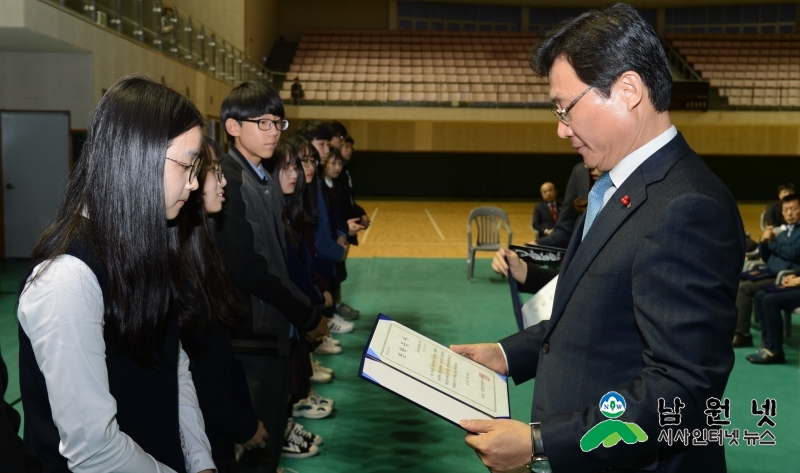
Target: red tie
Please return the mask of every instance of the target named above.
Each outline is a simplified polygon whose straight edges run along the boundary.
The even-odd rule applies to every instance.
[[[554,221],[558,220],[557,219],[557,213],[555,209],[555,205],[554,203],[550,203],[549,206],[550,212]]]

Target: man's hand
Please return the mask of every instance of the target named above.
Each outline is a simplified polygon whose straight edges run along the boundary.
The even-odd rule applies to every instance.
[[[365,214],[361,216],[360,220],[360,224],[366,228],[368,228],[371,224],[371,222],[369,216],[366,214]]]
[[[525,244],[529,246],[534,246],[538,245],[537,241],[535,240],[533,240],[526,243]]]
[[[553,231],[555,229],[545,229],[545,232],[544,230],[545,235],[550,235]]]
[[[495,343],[481,343],[479,344],[450,345],[450,349],[457,353],[473,360],[502,375],[507,375],[508,369],[503,353],[499,345]]]
[[[465,443],[474,450],[490,472],[526,472],[525,466],[531,459],[532,448],[531,437],[531,427],[527,424],[514,420],[502,419],[500,420],[462,420],[459,425],[469,432],[465,438]]]
[[[265,448],[266,444],[264,440],[268,435],[263,424],[261,420],[259,420],[257,430],[254,435],[249,441],[242,445],[247,450],[257,447],[261,448]]]
[[[344,235],[340,235],[337,239],[337,243],[341,246],[346,249],[348,246],[347,239]]]
[[[527,274],[527,265],[521,261],[519,257],[515,252],[506,248],[502,248],[496,252],[492,262],[492,269],[497,273],[508,276],[509,264],[514,278],[517,282],[524,284]],[[506,257],[508,260],[508,264],[506,264]]]
[[[322,340],[325,336],[329,335],[328,320],[326,317],[322,316],[317,327],[312,331],[307,333],[306,337],[309,342],[317,342]]]
[[[324,291],[323,294],[324,300],[324,304],[325,308],[331,307],[333,305],[333,301],[331,293],[327,291]]]
[[[761,238],[760,241],[765,242],[769,242],[775,239],[776,238],[776,234],[773,229],[774,227],[770,225],[766,227],[766,229]]]
[[[348,230],[348,235],[354,236],[360,231],[366,228],[360,224],[360,218],[353,218],[347,220]]]

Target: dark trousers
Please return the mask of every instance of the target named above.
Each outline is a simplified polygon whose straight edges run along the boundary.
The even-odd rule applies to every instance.
[[[761,345],[774,354],[778,354],[783,353],[783,324],[782,311],[785,310],[791,311],[800,306],[800,289],[786,289],[781,292],[771,293],[764,291],[758,292],[755,297],[755,309],[761,323],[762,339]]]
[[[241,470],[245,472],[261,472],[272,473],[276,472],[281,456],[284,439],[284,432],[287,422],[287,404],[290,394],[290,358],[264,355],[234,355],[242,363],[246,376],[254,410],[257,416],[263,423],[268,435],[265,440],[267,446],[264,450],[256,448],[245,452],[240,460]]]
[[[762,288],[774,284],[774,278],[768,278],[757,281],[751,281],[741,280],[739,284],[736,302],[738,312],[737,321],[736,333],[744,335],[749,335],[750,331],[750,322],[753,309],[753,299]]]

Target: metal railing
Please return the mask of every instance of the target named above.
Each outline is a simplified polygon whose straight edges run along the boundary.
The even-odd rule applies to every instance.
[[[71,11],[101,27],[137,41],[143,45],[175,59],[184,64],[223,81],[234,85],[249,80],[269,80],[271,72],[262,65],[247,59],[242,51],[236,48],[204,25],[192,19],[191,15],[161,0],[40,0],[46,3],[56,5]]]

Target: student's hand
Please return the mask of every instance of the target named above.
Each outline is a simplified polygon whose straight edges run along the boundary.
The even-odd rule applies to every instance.
[[[323,294],[324,300],[324,304],[325,308],[331,307],[333,305],[333,301],[331,293],[327,291],[324,291]]]
[[[531,240],[533,241],[526,242],[525,245],[531,246],[535,246],[538,245],[537,241],[535,240]]]
[[[360,220],[360,224],[366,228],[368,228],[371,224],[371,222],[369,216],[366,214],[365,214],[361,216]]]
[[[766,227],[766,229],[761,238],[760,241],[764,242],[768,242],[773,240],[776,238],[776,234],[773,229],[775,228],[771,225]]]
[[[309,342],[316,342],[321,341],[324,337],[329,335],[328,320],[325,316],[320,317],[319,325],[313,330],[307,333],[306,337]]]
[[[257,429],[253,437],[249,441],[242,445],[247,450],[257,447],[261,448],[265,448],[266,444],[264,440],[268,435],[268,434],[261,420],[259,420]]]
[[[782,287],[795,287],[800,286],[800,278],[796,275],[789,275],[784,278],[784,279],[782,283]]]
[[[497,343],[481,343],[478,344],[450,345],[450,349],[457,353],[473,360],[502,375],[507,375],[508,369],[503,353],[500,347]]]
[[[342,235],[337,238],[337,243],[341,246],[345,248],[347,248],[348,245],[347,240],[345,236]]]
[[[531,427],[527,424],[515,420],[505,419],[498,420],[460,420],[460,426],[469,432],[465,438],[465,443],[473,449],[490,472],[511,472],[520,473],[528,471],[524,466],[530,461],[532,449],[531,436]]]
[[[510,268],[515,280],[523,285],[527,276],[527,265],[521,261],[519,257],[515,252],[506,248],[502,248],[496,252],[492,262],[492,268],[496,273],[501,274],[507,277],[510,263]],[[506,262],[506,257],[508,260],[508,265]]]
[[[359,224],[360,218],[355,218],[347,220],[348,230],[348,235],[354,236],[360,231],[365,229],[365,227]]]

